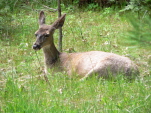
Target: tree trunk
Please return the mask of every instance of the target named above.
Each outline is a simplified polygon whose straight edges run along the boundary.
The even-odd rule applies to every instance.
[[[58,49],[61,53],[62,51],[62,28],[60,26],[59,31],[59,36],[58,45]],[[61,6],[60,3],[61,5],[61,0],[58,0],[58,18],[61,17]]]

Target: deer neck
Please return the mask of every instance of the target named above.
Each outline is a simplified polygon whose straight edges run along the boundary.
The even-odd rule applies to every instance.
[[[50,44],[44,47],[43,48],[44,55],[45,59],[45,63],[47,67],[51,67],[55,64],[59,57],[60,52],[58,51],[54,44],[53,39]]]

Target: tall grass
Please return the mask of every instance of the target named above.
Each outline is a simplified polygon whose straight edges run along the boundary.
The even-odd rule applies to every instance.
[[[98,80],[94,77],[82,82],[79,81],[78,77],[69,78],[64,72],[58,72],[53,75],[49,74],[48,76],[50,83],[50,87],[45,81],[42,74],[44,67],[42,51],[35,52],[31,47],[35,40],[34,33],[38,28],[38,12],[33,11],[13,14],[12,15],[14,19],[10,25],[13,27],[12,32],[5,37],[6,32],[2,31],[2,37],[0,41],[1,54],[0,59],[0,112],[26,112],[30,113],[31,112],[35,113],[44,112],[48,113],[53,112],[61,112],[73,113],[82,112],[86,113],[99,112],[111,113],[124,112],[132,112],[137,113],[142,112],[146,113],[151,111],[151,94],[150,96],[151,89],[151,80],[150,76],[151,72],[149,63],[150,59],[150,50],[144,48],[140,48],[136,45],[132,45],[122,42],[128,40],[125,35],[129,29],[133,29],[131,25],[127,20],[125,15],[121,16],[108,8],[105,12],[80,12],[68,13],[63,30],[63,51],[68,53],[70,49],[75,52],[97,50],[116,53],[122,55],[129,56],[139,67],[142,77],[131,82],[124,79],[122,77],[116,80],[106,80],[102,79]],[[46,11],[47,18],[47,23],[53,22],[57,17],[57,13],[48,12]],[[57,30],[55,34],[55,44],[57,44],[58,37]]]

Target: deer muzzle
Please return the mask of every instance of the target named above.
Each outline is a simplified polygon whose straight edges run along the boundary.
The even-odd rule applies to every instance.
[[[34,50],[40,50],[41,48],[41,46],[36,44],[34,44],[33,47]]]

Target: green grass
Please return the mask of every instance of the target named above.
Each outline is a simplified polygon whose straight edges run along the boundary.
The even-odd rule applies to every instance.
[[[139,80],[135,80],[131,82],[120,78],[115,81],[113,80],[108,80],[100,79],[99,81],[94,77],[82,82],[81,83],[77,77],[69,78],[66,74],[59,72],[52,76],[50,72],[48,76],[51,85],[49,86],[45,81],[42,75],[44,67],[43,56],[42,51],[35,52],[31,47],[35,40],[34,33],[38,28],[38,13],[33,11],[31,12],[12,14],[13,20],[10,25],[10,28],[6,31],[2,31],[0,43],[1,52],[0,53],[0,112],[13,113],[13,112],[24,113],[22,112],[31,113],[51,113],[51,112],[75,113],[79,112],[86,113],[100,112],[107,113],[128,113],[126,112],[135,113],[149,113],[151,109],[151,80],[150,49],[141,47],[137,44],[130,44],[125,42],[130,41],[127,37],[127,32],[133,28],[127,19],[128,14],[120,16],[118,13],[94,12],[81,12],[67,13],[66,20],[63,29],[63,52],[69,52],[69,48],[77,52],[97,50],[116,53],[122,55],[129,56],[138,66],[141,73],[141,76]],[[46,12],[47,17],[46,19],[47,23],[53,22],[57,17],[57,13]],[[58,31],[55,32],[55,44],[57,44],[58,36]]]

